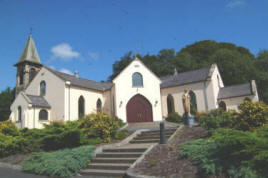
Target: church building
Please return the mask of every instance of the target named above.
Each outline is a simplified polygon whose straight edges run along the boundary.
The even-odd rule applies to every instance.
[[[258,95],[256,85],[254,80],[244,84],[225,87],[216,64],[211,65],[210,67],[181,73],[176,71],[172,75],[159,78],[136,57],[119,75],[110,82],[98,82],[80,78],[77,73],[71,75],[60,72],[43,65],[40,60],[32,35],[30,35],[22,54],[15,66],[17,67],[16,84],[16,97],[10,108],[11,109],[10,120],[14,122],[20,128],[43,128],[43,123],[48,124],[52,121],[73,121],[85,115],[96,112],[101,112],[118,117],[127,123],[140,122],[149,122],[162,121],[170,112],[177,112],[180,116],[184,113],[182,97],[185,90],[189,91],[191,102],[191,113],[207,111],[221,107],[226,110],[232,109],[237,110],[237,106],[244,100],[258,101]]]

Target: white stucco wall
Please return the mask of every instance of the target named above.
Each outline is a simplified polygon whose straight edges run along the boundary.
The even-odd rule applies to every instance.
[[[125,122],[127,122],[126,113],[126,106],[128,102],[131,98],[137,94],[140,94],[144,96],[151,103],[152,107],[153,117],[153,121],[161,121],[162,119],[161,101],[160,90],[160,81],[142,62],[136,59],[129,64],[113,81],[113,82],[115,86],[115,91],[116,115]],[[132,76],[135,72],[139,72],[143,77],[143,87],[140,88],[132,87]]]
[[[211,70],[213,70],[211,77],[207,83],[207,90],[206,88],[207,93],[208,109],[209,110],[215,109],[218,108],[218,95],[220,88],[224,87],[224,85],[220,74],[218,69],[217,65],[213,64],[211,68]]]
[[[255,102],[259,101],[258,99],[258,95],[251,95],[247,96],[237,97],[232,98],[228,98],[219,100],[218,104],[219,103],[222,101],[224,101],[226,105],[226,109],[229,110],[234,110],[239,111],[238,106],[241,102],[242,102],[248,97],[251,101]]]
[[[184,90],[192,90],[195,94],[196,95],[197,109],[199,112],[204,111],[206,111],[206,107],[204,90],[205,86],[204,87],[204,82],[200,82],[198,83],[194,83],[186,85],[173,87],[167,88],[163,88],[161,89],[162,105],[163,116],[166,117],[167,117],[168,113],[167,106],[167,97],[170,93],[172,95],[174,100],[174,104],[175,112],[176,112],[180,115],[183,115],[184,111],[183,107],[182,96],[184,92]],[[209,96],[209,93],[206,94]]]
[[[11,112],[10,117],[9,119],[13,122],[14,122],[17,127],[20,128],[24,128],[26,126],[27,118],[28,118],[27,116],[27,112],[29,105],[22,94],[20,93],[16,98],[12,104],[10,108]],[[22,112],[21,122],[18,122],[18,107],[21,106]]]
[[[68,85],[66,85],[65,90],[65,96],[66,100],[65,105],[65,112],[66,118],[65,116],[65,121],[72,120],[70,121],[77,120],[78,118],[78,101],[80,96],[83,96],[85,101],[85,113],[86,115],[97,111],[97,101],[99,98],[102,102],[102,106],[104,106],[107,98],[104,98],[103,96],[103,92],[93,90],[85,89],[80,88],[72,86],[71,85],[70,89]],[[70,103],[69,100],[69,91],[70,93]],[[69,107],[69,103],[70,105],[70,110]],[[69,118],[69,114],[70,112],[70,116]]]
[[[44,127],[43,126],[44,123],[49,124],[50,118],[50,109],[44,108],[38,108],[32,107],[32,105],[28,103],[25,97],[20,93],[12,104],[10,110],[11,108],[10,120],[15,123],[15,125],[19,128],[30,128],[28,129],[36,128],[40,129]],[[46,109],[44,110],[48,111],[48,120],[46,121],[39,120],[39,112],[43,109]],[[18,122],[18,107],[21,106],[22,110],[22,115],[21,122]]]
[[[43,67],[33,80],[26,90],[25,93],[32,95],[40,95],[40,83],[43,81],[47,82],[46,83],[46,94],[44,97],[51,106],[51,120],[55,121],[58,120],[64,120],[65,115],[64,115],[65,91],[65,82],[56,76],[51,72],[45,68]]]

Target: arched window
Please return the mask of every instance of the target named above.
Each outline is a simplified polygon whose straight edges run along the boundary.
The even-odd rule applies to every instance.
[[[133,74],[132,77],[132,86],[135,87],[142,87],[143,85],[143,78],[141,74],[137,72]]]
[[[18,116],[17,121],[20,122],[21,122],[22,118],[22,109],[20,105],[18,108]]]
[[[45,96],[46,92],[46,82],[44,81],[43,80],[40,84],[40,94],[41,96]]]
[[[45,110],[41,110],[39,113],[39,120],[48,120],[48,112]]]
[[[102,102],[99,98],[97,101],[97,112],[102,112]]]
[[[219,104],[219,108],[222,108],[225,112],[227,110],[226,103],[223,101],[222,100]]]
[[[36,72],[37,71],[33,68],[31,68],[29,74],[29,81],[31,82],[35,76]]]
[[[78,118],[81,118],[85,116],[85,101],[83,96],[80,96],[78,102]]]
[[[19,72],[19,82],[21,86],[24,82],[24,73],[22,68]]]
[[[191,90],[189,91],[190,99],[190,112],[193,116],[197,111],[197,102],[195,93]]]
[[[173,112],[175,112],[174,104],[174,100],[173,96],[169,94],[167,98],[167,106],[168,114],[169,114]]]

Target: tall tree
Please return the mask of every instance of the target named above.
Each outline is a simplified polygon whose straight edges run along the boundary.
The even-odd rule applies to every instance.
[[[0,95],[0,121],[8,120],[9,119],[10,111],[10,106],[12,103],[14,99],[15,92],[14,89],[12,90],[9,88],[7,88],[7,89],[1,92]]]

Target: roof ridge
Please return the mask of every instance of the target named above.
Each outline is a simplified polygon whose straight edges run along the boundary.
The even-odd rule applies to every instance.
[[[181,75],[179,74],[184,74],[196,71],[204,70],[207,69],[205,70],[210,69],[210,67],[206,67],[206,68],[202,68],[188,71],[182,72],[178,72],[178,75],[177,76]],[[159,78],[171,77],[175,76],[172,74],[173,75],[168,75],[162,76]]]
[[[76,77],[73,75],[62,72],[58,71],[48,67],[48,66],[43,65],[44,67],[52,71],[52,72],[56,72],[66,75],[73,77]],[[92,80],[91,80],[84,78],[80,77],[76,79],[81,79],[86,80],[92,82],[100,83],[109,84],[113,84],[110,82],[100,82]],[[63,80],[65,80],[64,78]]]

